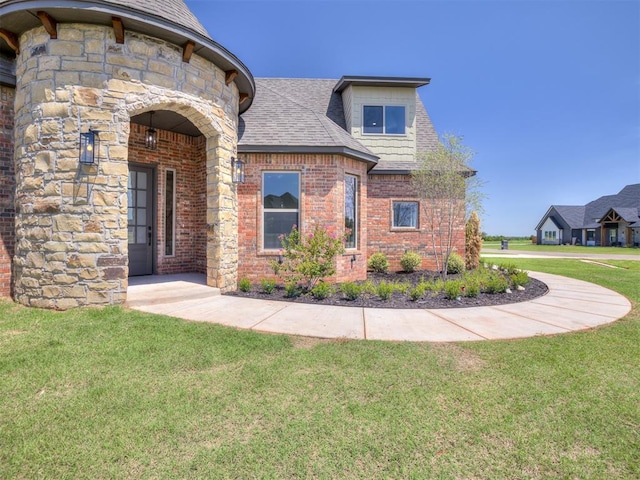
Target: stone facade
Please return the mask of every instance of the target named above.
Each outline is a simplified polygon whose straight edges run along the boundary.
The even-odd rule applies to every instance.
[[[344,232],[345,190],[344,181],[345,175],[354,175],[358,180],[358,240],[356,249],[349,249],[337,259],[337,272],[332,281],[362,280],[366,278],[367,240],[368,231],[367,186],[366,163],[339,155],[248,154],[243,157],[247,161],[246,172],[246,182],[238,187],[239,215],[239,278],[245,277],[255,282],[261,279],[275,277],[269,262],[278,258],[279,250],[267,250],[263,249],[262,230],[262,173],[274,171],[293,171],[300,172],[300,231],[308,234],[315,225],[324,226],[331,233],[341,236]]]
[[[14,264],[15,300],[26,305],[63,309],[84,305],[121,303],[125,301],[128,281],[127,254],[127,188],[131,117],[151,110],[169,110],[180,114],[193,123],[203,135],[204,173],[207,198],[205,220],[207,282],[226,291],[235,288],[237,264],[237,217],[236,192],[231,180],[231,159],[236,149],[239,92],[234,83],[225,84],[225,72],[194,54],[189,64],[182,62],[181,47],[134,32],[126,31],[124,44],[116,43],[112,28],[97,25],[58,24],[58,39],[51,39],[42,26],[20,35],[20,53],[16,59],[15,128],[14,132],[17,200],[15,260]],[[78,135],[90,128],[100,131],[99,161],[94,166],[80,166],[78,160]]]
[[[13,256],[15,244],[15,177],[13,157],[13,132],[14,114],[13,108],[15,92],[13,88],[0,85],[0,296],[9,296],[12,292],[11,260]]]
[[[416,252],[423,257],[422,269],[435,270],[437,265],[434,253],[434,245],[427,224],[426,218],[423,210],[419,208],[418,228],[414,229],[404,228],[392,228],[392,201],[419,201],[410,189],[411,179],[409,175],[369,175],[368,183],[369,189],[367,206],[368,210],[368,249],[370,255],[377,252],[381,252],[388,256],[391,270],[401,270],[400,259],[405,252]],[[453,229],[453,251],[464,257],[465,247],[465,226],[462,222]],[[441,247],[436,244],[437,250]]]

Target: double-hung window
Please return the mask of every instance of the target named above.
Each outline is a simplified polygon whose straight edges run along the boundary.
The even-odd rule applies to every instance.
[[[394,228],[405,228],[418,229],[418,220],[419,206],[417,201],[393,201],[392,226]]]
[[[371,106],[365,105],[363,108],[363,134],[405,135],[405,106]]]
[[[358,213],[357,202],[357,178],[352,175],[345,175],[345,227],[347,234],[345,241],[345,247],[348,249],[353,249],[357,248],[357,217]]]
[[[265,250],[281,248],[281,235],[289,235],[294,225],[299,225],[300,174],[296,172],[263,172],[262,206],[263,210],[263,246]]]

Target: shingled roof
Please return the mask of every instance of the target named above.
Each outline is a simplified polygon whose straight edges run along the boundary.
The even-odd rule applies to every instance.
[[[555,210],[572,229],[598,228],[601,226],[598,222],[612,209],[616,211],[625,221],[631,223],[640,222],[640,184],[632,184],[624,187],[618,194],[602,196],[597,199],[590,202],[584,206],[570,206],[552,205],[548,211],[537,226],[536,230],[540,229],[542,224],[547,217]]]
[[[406,161],[388,160],[379,157],[348,133],[340,90],[336,86],[340,81],[332,79],[257,78],[256,83],[256,98],[251,109],[240,118],[238,152],[340,153],[367,161],[372,167],[377,162],[371,173],[390,173],[397,172],[406,173],[417,168],[417,160]],[[418,153],[431,151],[438,143],[437,135],[419,96],[416,91],[416,140]]]
[[[365,161],[372,166],[377,162],[378,157],[366,147],[352,137],[346,130],[345,118],[340,94],[332,92],[337,80],[309,79],[257,78],[256,83],[256,97],[252,108],[240,117],[238,133],[238,152],[322,153],[338,153]]]

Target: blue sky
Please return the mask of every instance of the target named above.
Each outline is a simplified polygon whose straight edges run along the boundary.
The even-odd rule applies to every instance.
[[[479,171],[485,195],[482,230],[490,234],[530,235],[550,204],[581,205],[603,195],[616,193],[628,184],[640,182],[640,2],[635,0],[429,1],[300,0],[296,1],[186,0],[189,6],[214,38],[241,59],[257,77],[339,78],[343,75],[420,76],[431,77],[432,83],[419,91],[438,133],[456,133],[476,153],[472,166]]]

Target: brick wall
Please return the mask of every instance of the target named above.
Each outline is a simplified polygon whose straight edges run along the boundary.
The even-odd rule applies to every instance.
[[[242,156],[247,163],[245,168],[246,180],[244,184],[238,186],[239,261],[238,278],[246,277],[255,282],[262,278],[273,277],[270,261],[278,258],[278,250],[265,251],[262,247],[262,204],[262,173],[266,171],[300,171],[301,192],[300,207],[300,227],[303,234],[310,232],[314,225],[325,226],[329,232],[342,235],[344,231],[344,178],[347,173],[358,177],[359,231],[358,248],[346,251],[337,261],[337,275],[331,280],[339,281],[366,279],[367,233],[364,227],[367,223],[367,184],[366,165],[361,162],[337,155],[254,154]],[[350,261],[355,254],[356,261]]]
[[[368,183],[369,189],[367,206],[368,210],[368,249],[369,255],[380,251],[387,255],[392,270],[401,270],[400,259],[405,252],[410,251],[418,253],[423,257],[422,268],[436,270],[436,261],[433,250],[433,243],[424,213],[420,207],[418,228],[414,230],[392,228],[392,201],[417,200],[410,187],[410,177],[406,175],[369,175]],[[454,251],[458,253],[464,258],[465,239],[464,224],[454,227]]]
[[[144,137],[147,127],[132,123],[129,141],[129,162],[153,166],[157,169],[155,173],[156,209],[156,274],[191,273],[206,273],[206,154],[205,150],[206,142],[204,136],[192,137],[158,129],[158,149],[153,151],[145,148],[145,141]],[[165,189],[167,168],[175,170],[176,198],[175,243],[174,256],[165,256]]]
[[[0,86],[0,297],[10,296],[12,288],[12,277],[11,273],[15,242],[15,209],[14,205],[15,193],[15,175],[13,157],[14,96],[15,92],[14,88],[6,86]]]

